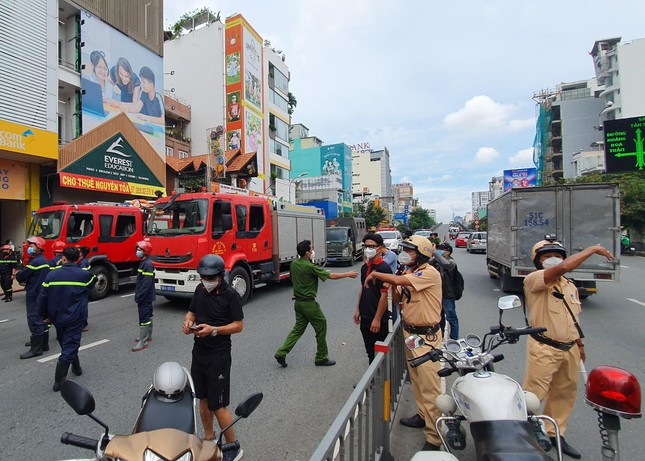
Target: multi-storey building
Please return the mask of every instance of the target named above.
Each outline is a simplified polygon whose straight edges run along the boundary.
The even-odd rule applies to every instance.
[[[362,203],[366,200],[371,200],[378,197],[382,207],[388,207],[391,213],[394,208],[394,196],[392,186],[391,172],[389,160],[389,151],[386,146],[381,150],[375,150],[369,149],[369,144],[363,143],[367,145],[367,149],[360,150],[355,148],[352,152],[352,193],[354,202]]]
[[[473,216],[477,216],[480,209],[485,209],[487,204],[489,201],[489,191],[478,191],[471,193],[471,207]]]
[[[495,176],[497,177],[492,177],[489,183],[489,201],[491,201],[502,195],[504,191],[503,186],[503,176]]]
[[[164,99],[166,129],[165,148],[166,156],[181,159],[191,156],[191,139],[190,135],[191,107],[184,99],[167,90]]]

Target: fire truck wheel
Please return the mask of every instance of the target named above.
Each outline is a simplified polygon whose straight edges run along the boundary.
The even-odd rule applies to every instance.
[[[91,271],[95,276],[97,280],[95,284],[90,293],[90,299],[94,300],[98,300],[104,298],[109,294],[110,288],[110,279],[109,274],[106,268],[100,266],[93,268],[92,267]]]
[[[241,266],[237,266],[232,269],[229,276],[230,284],[237,292],[241,296],[243,306],[248,300],[250,295],[251,289],[251,282],[248,273]]]

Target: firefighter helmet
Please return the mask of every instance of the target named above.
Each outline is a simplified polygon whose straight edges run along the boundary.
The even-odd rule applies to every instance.
[[[152,246],[150,242],[143,240],[145,241],[140,241],[136,243],[135,247],[135,251],[136,249],[140,249],[143,251],[144,255],[148,255],[150,254],[152,250]]]
[[[34,236],[32,236],[27,239],[27,243],[36,245],[37,249],[44,250],[45,244],[46,243],[44,239],[40,237]]]
[[[62,252],[65,248],[66,247],[64,242],[60,241],[55,241],[52,246],[52,250],[54,253],[58,252]]]

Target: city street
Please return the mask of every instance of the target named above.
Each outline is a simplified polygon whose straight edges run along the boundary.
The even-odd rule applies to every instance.
[[[289,366],[282,370],[272,357],[294,323],[290,284],[261,288],[245,307],[245,329],[233,338],[232,407],[251,392],[264,392],[264,401],[251,417],[238,423],[236,430],[248,460],[307,460],[317,445],[365,370],[367,363],[359,330],[352,321],[358,289],[358,280],[344,279],[320,284],[318,299],[327,315],[330,356],[338,365],[328,368],[314,366],[315,343],[313,329],[309,329],[287,359]],[[138,330],[136,308],[131,289],[90,304],[90,328],[81,343],[88,348],[79,353],[85,374],[76,379],[92,390],[96,401],[95,415],[109,425],[111,433],[129,433],[155,368],[165,361],[177,361],[189,368],[192,339],[183,335],[180,327],[186,307],[158,298],[155,305],[153,342],[148,349],[133,354],[130,350]],[[52,333],[51,350],[38,359],[20,360],[28,334],[25,316],[24,293],[17,293],[12,303],[0,303],[0,346],[3,352],[0,362],[0,454],[3,459],[57,459],[90,457],[91,452],[60,444],[60,435],[66,431],[98,439],[102,428],[86,417],[77,416],[52,388],[56,355],[60,351]],[[645,297],[640,283],[645,279],[645,259],[637,257],[622,257],[621,282],[599,284],[599,293],[583,301],[582,326],[586,335],[588,370],[600,364],[616,365],[632,371],[644,384],[645,368],[642,358],[645,317]],[[498,281],[489,279],[485,266],[485,255],[468,254],[460,247],[454,256],[465,279],[465,294],[457,304],[462,336],[470,332],[482,335],[497,321],[496,301],[501,294]],[[567,431],[567,439],[582,452],[584,459],[598,459],[600,446],[595,413],[582,400],[582,388]],[[640,459],[641,434],[645,427],[642,420],[623,421],[623,430],[620,435],[623,460]],[[525,339],[499,350],[507,358],[497,365],[497,370],[521,381],[523,371]],[[396,431],[410,440],[401,451],[393,453],[396,459],[406,460],[424,444],[421,431],[405,428]],[[521,311],[505,314],[505,323],[519,326],[524,324]],[[468,451],[459,459],[474,459],[471,443]],[[447,225],[438,229],[440,237],[447,232]],[[332,267],[333,272],[347,269]]]

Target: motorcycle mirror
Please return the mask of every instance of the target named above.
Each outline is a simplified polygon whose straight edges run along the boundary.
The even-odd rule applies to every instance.
[[[420,336],[416,335],[410,335],[405,339],[405,343],[406,347],[410,350],[414,350],[419,348],[423,346],[425,342]]]
[[[507,296],[503,296],[498,299],[498,308],[501,310],[507,310],[522,307],[522,303],[519,297],[515,295],[511,295]]]
[[[263,399],[263,393],[256,393],[251,395],[244,400],[237,406],[235,410],[235,414],[243,418],[247,418],[259,405]]]
[[[72,380],[65,380],[61,386],[61,395],[68,405],[79,415],[89,415],[95,410],[95,401],[90,391],[82,385]]]

